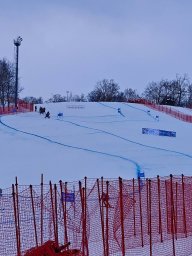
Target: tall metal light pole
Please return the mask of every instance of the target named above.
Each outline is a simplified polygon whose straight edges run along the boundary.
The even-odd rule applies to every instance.
[[[23,39],[19,36],[20,37],[16,37],[18,38],[14,40],[14,44],[16,47],[16,68],[15,72],[16,70],[15,77],[15,107],[17,110],[17,106],[18,92],[18,67],[19,51],[19,46],[20,46]]]

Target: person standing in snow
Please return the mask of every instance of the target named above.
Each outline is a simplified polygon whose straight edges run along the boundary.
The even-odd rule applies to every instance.
[[[50,118],[50,112],[48,111],[45,116],[45,118]]]

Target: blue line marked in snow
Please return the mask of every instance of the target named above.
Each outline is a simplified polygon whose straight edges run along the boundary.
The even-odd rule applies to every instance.
[[[135,141],[130,140],[120,136],[107,131],[101,129],[93,128],[78,124],[70,121],[62,120],[62,122],[66,122],[74,125],[80,127],[89,129],[105,133],[106,134],[116,137],[128,142],[144,147],[154,149],[168,152],[178,154],[182,156],[183,156],[187,157],[192,158],[192,155],[187,154],[180,152],[172,150],[161,148],[153,146],[146,145]]]
[[[155,120],[155,121],[159,121],[157,119],[157,116],[155,116],[151,115],[151,114],[150,110],[146,110],[135,107],[130,105],[131,104],[125,103],[120,103],[123,104],[128,107],[141,111],[148,114],[148,116],[149,116]]]
[[[2,122],[1,115],[0,117],[0,123],[6,127],[8,127],[10,129],[14,130],[18,132],[32,136],[45,140],[49,142],[63,146],[68,148],[72,148],[75,149],[89,152],[107,156],[121,159],[127,161],[131,163],[135,166],[137,173],[140,173],[141,168],[138,163],[131,159],[118,155],[108,153],[100,151],[95,150],[93,149],[85,148],[74,146],[73,146],[66,144],[58,142],[40,135],[23,131],[10,126]],[[62,121],[63,120],[55,119],[58,121]],[[76,124],[78,126],[82,126],[77,124]],[[68,122],[71,123],[73,122]],[[90,129],[92,128],[87,128]]]
[[[99,102],[96,102],[99,104],[106,107],[117,110],[117,108],[110,106],[107,105],[103,103]]]
[[[118,113],[124,117],[126,116],[122,113],[122,112],[120,108],[118,108],[112,107],[100,102],[96,102],[99,104],[103,106],[117,110]]]

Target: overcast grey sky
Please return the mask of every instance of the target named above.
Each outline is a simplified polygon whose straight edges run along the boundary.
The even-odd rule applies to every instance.
[[[150,81],[158,81],[164,78],[173,79],[177,73],[182,74],[187,73],[192,78],[191,62],[192,58],[192,16],[192,0],[186,0],[0,0],[0,34],[1,38],[0,51],[0,59],[4,57],[12,61],[14,60],[14,50],[13,39],[20,35],[23,39],[20,49],[19,69],[20,85],[25,88],[21,96],[42,96],[44,100],[57,93],[65,96],[67,89],[74,94],[87,93],[94,89],[96,82],[105,78],[115,80],[119,85],[122,91],[126,88],[132,88],[141,93]]]

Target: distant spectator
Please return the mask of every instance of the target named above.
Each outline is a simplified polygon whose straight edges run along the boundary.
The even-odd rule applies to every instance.
[[[37,106],[35,106],[35,113],[37,110]]]
[[[50,118],[50,112],[48,111],[45,116],[45,118]]]
[[[44,114],[46,110],[45,107],[40,107],[39,109],[39,113],[42,114]]]

